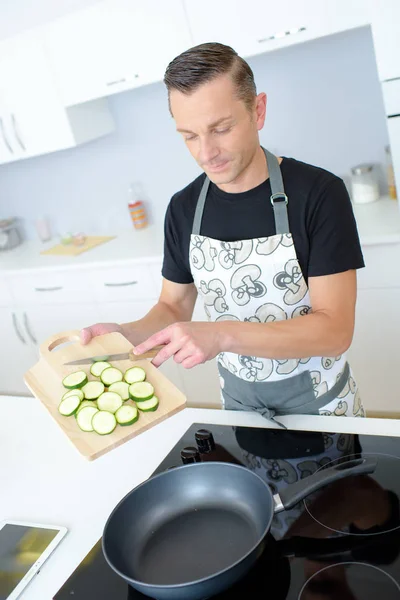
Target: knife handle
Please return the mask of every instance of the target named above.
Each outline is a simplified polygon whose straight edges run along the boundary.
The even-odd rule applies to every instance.
[[[154,358],[158,353],[164,346],[165,345],[159,345],[144,353],[139,355],[134,354],[132,350],[129,354],[129,359],[132,361],[142,360],[143,359]]]

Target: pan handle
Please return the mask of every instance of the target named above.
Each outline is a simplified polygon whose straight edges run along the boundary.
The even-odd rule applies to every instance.
[[[274,513],[280,512],[286,509],[289,509],[313,492],[331,483],[346,477],[357,475],[368,474],[374,472],[378,461],[372,457],[359,457],[318,471],[312,475],[289,486],[278,494],[274,494]]]

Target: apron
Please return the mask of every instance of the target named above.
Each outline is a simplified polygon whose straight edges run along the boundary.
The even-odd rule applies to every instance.
[[[208,320],[213,322],[227,320],[264,323],[302,317],[312,311],[309,292],[298,261],[292,235],[289,229],[287,205],[288,199],[285,193],[279,164],[276,156],[264,149],[266,157],[272,193],[270,198],[273,208],[276,234],[268,237],[226,242],[201,235],[201,223],[210,180],[206,177],[197,202],[190,243],[190,268],[199,295],[203,302]],[[232,410],[254,410],[269,418],[279,415],[292,414],[315,414],[345,416],[365,416],[358,390],[345,355],[334,357],[310,357],[280,360],[240,355],[223,351],[217,358],[224,408]]]

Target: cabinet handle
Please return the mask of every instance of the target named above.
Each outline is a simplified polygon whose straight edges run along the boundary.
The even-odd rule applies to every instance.
[[[30,327],[27,315],[28,314],[24,313],[24,322],[25,328],[32,342],[36,345],[37,345],[37,340],[33,334],[30,328]]]
[[[20,330],[19,329],[17,319],[15,313],[12,313],[12,319],[15,332],[17,336],[22,343],[26,345],[26,343],[27,343]]]
[[[126,82],[126,79],[124,78],[120,78],[122,79],[111,81],[106,83],[107,86],[111,86]]]
[[[51,287],[34,287],[35,291],[40,292],[49,292],[58,291],[63,289],[63,286],[55,286]]]
[[[134,285],[138,283],[137,281],[132,281],[128,282],[110,283],[104,283],[104,286],[109,287],[118,287],[129,286]]]
[[[258,43],[263,43],[269,41],[271,41],[277,39],[281,39],[290,35],[297,34],[306,30],[308,28],[304,27],[300,27],[298,28],[280,32],[278,32],[275,34],[264,38],[258,39]]]
[[[0,116],[0,127],[3,139],[6,146],[11,154],[15,153],[14,152],[12,147],[6,135],[3,119]]]
[[[22,140],[18,130],[17,123],[16,119],[14,114],[11,114],[11,118],[13,126],[15,136],[20,146],[23,151],[26,151],[26,148]]]

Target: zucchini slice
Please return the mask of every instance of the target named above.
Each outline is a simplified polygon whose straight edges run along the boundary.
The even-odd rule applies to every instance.
[[[64,386],[68,389],[73,389],[80,388],[87,383],[88,379],[86,374],[83,370],[72,373],[64,378],[62,382]]]
[[[61,415],[66,416],[70,416],[74,414],[77,410],[81,402],[80,398],[76,395],[74,396],[70,396],[62,400],[59,405],[58,409]]]
[[[118,393],[121,397],[123,401],[129,400],[129,387],[128,383],[127,383],[123,381],[119,382],[116,382],[110,385],[108,389],[109,392],[113,392]]]
[[[130,397],[137,402],[148,400],[153,397],[154,393],[154,387],[148,382],[138,382],[130,385],[129,390]]]
[[[131,384],[137,382],[141,382],[145,380],[146,378],[146,374],[143,368],[139,367],[132,367],[127,370],[124,375],[124,380],[129,384]]]
[[[123,380],[123,373],[118,369],[114,367],[108,367],[101,372],[100,378],[104,385],[109,386],[112,384]]]
[[[86,400],[95,400],[103,393],[105,388],[103,383],[98,381],[90,381],[84,385],[81,389],[83,393]]]
[[[137,407],[140,411],[145,412],[149,412],[156,411],[159,405],[159,401],[157,397],[153,396],[150,400],[141,401],[137,403]]]
[[[93,376],[98,377],[101,375],[102,371],[106,369],[107,368],[111,367],[111,364],[105,361],[98,361],[94,363],[93,363],[91,367],[90,368],[90,372]]]
[[[78,396],[82,402],[83,399],[84,401],[84,394],[82,390],[80,389],[72,389],[67,392],[62,396],[62,400],[63,400],[68,397],[73,396]]]
[[[86,406],[78,411],[76,420],[78,425],[82,431],[89,432],[93,431],[92,420],[94,415],[100,411],[94,406]]]
[[[115,415],[107,411],[101,410],[94,414],[92,421],[92,426],[94,431],[101,435],[105,435],[109,434],[113,432],[117,424],[116,420]]]
[[[84,408],[88,406],[97,408],[97,406],[96,402],[87,400],[83,400],[77,409],[74,416],[77,417],[78,413]]]
[[[137,421],[139,417],[138,411],[136,407],[128,404],[125,404],[116,411],[115,415],[117,422],[122,426],[126,426],[131,425]]]
[[[121,397],[118,393],[109,391],[103,393],[97,400],[97,404],[98,408],[102,411],[106,411],[114,413],[122,406],[123,402]]]

